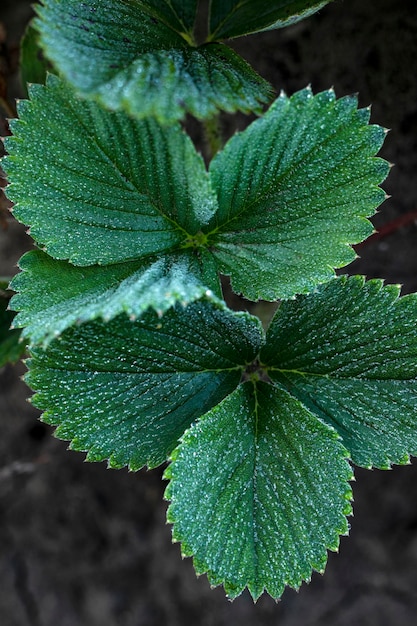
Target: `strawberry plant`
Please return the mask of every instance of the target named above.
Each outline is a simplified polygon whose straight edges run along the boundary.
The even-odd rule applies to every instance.
[[[193,557],[195,569],[234,598],[247,587],[255,600],[265,591],[277,599],[287,585],[297,588],[315,571],[324,571],[328,550],[336,550],[351,513],[353,466],[384,468],[408,462],[416,454],[417,296],[399,297],[399,289],[376,280],[334,275],[356,257],[352,247],[372,234],[371,216],[386,197],[381,187],[390,167],[378,154],[386,130],[369,122],[370,109],[359,109],[355,96],[337,99],[332,89],[314,95],[309,88],[274,99],[272,88],[223,41],[263,30],[285,27],[328,4],[327,0],[210,1],[207,20],[198,0],[43,0],[34,23],[41,47],[53,69],[45,84],[30,85],[28,100],[20,101],[4,161],[15,218],[28,225],[38,248],[21,257],[19,274],[12,280],[14,322],[31,349],[26,381],[35,392],[34,403],[72,449],[87,452],[87,461],[107,461],[110,468],[150,469],[166,462],[168,518],[184,555]],[[219,122],[222,112],[256,113],[257,119],[224,143]],[[260,300],[271,303],[271,316],[233,310],[223,277],[229,278],[232,291],[255,303]],[[206,163],[186,131],[187,115],[198,119],[205,129],[211,153]]]

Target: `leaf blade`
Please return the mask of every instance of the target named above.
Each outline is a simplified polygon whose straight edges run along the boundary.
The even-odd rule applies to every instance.
[[[165,497],[171,501],[167,516],[169,521],[174,523],[173,536],[175,541],[181,541],[183,554],[194,557],[194,565],[198,573],[207,573],[210,582],[215,585],[223,584],[229,596],[234,599],[247,586],[255,600],[265,590],[275,598],[280,597],[286,585],[298,588],[303,580],[309,580],[313,568],[323,571],[326,560],[326,548],[337,550],[338,535],[347,532],[346,514],[350,512],[349,500],[351,492],[347,482],[353,476],[345,458],[346,454],[334,431],[317,420],[287,393],[258,382],[255,394],[249,385],[243,385],[188,430],[173,455],[165,476],[170,480]]]
[[[192,37],[188,31],[183,39],[173,28],[181,27],[181,19],[174,24],[164,6],[162,22],[162,3],[127,3],[122,0],[95,0],[84,5],[75,0],[63,3],[58,0],[44,0],[44,5],[38,9],[39,17],[35,23],[41,35],[41,44],[54,66],[84,97],[96,99],[104,106],[116,110],[123,110],[138,118],[154,116],[162,123],[173,123],[190,113],[200,119],[212,116],[220,110],[248,112],[261,109],[263,103],[270,99],[271,88],[238,55],[222,44],[204,45],[198,48],[188,43]],[[183,12],[187,5],[175,3],[177,9],[182,6]]]
[[[194,41],[193,32],[194,26],[197,14],[198,4],[198,0],[171,0],[167,3],[166,0],[142,0],[141,5],[154,13],[163,21],[173,29],[189,41]]]
[[[374,156],[385,136],[385,129],[369,124],[369,110],[357,110],[357,100],[351,96],[336,100],[332,90],[314,95],[307,88],[288,98],[282,93],[266,114],[228,142],[223,151],[218,153],[210,165],[212,183],[218,194],[219,209],[205,229],[210,232],[212,253],[218,263],[220,272],[230,275],[234,290],[252,300],[263,299],[268,300],[285,299],[299,293],[305,293],[335,275],[333,269],[347,264],[356,257],[350,245],[359,242],[371,234],[372,226],[367,219],[386,197],[379,185],[388,174],[389,164]]]
[[[384,287],[381,281],[364,282],[362,277],[341,277],[319,288],[316,293],[298,298],[281,306],[269,330],[269,345],[261,352],[261,359],[268,364],[268,375],[277,383],[301,401],[309,410],[338,431],[355,464],[366,467],[388,468],[392,463],[406,463],[409,454],[417,454],[417,431],[415,426],[417,382],[417,346],[415,338],[416,298],[408,296],[398,299],[398,288],[392,286]]]
[[[17,292],[10,306],[19,312],[14,320],[14,328],[23,328],[22,336],[30,338],[32,344],[41,343],[45,346],[71,326],[93,320],[99,317],[107,322],[123,312],[132,320],[137,318],[150,308],[161,315],[178,302],[183,307],[208,293],[204,280],[200,280],[198,271],[192,258],[186,255],[173,255],[145,262],[120,263],[107,266],[92,266],[80,268],[63,261],[56,261],[38,249],[25,254],[20,260],[19,266],[22,271],[12,280],[12,288]]]
[[[145,465],[152,467],[161,464],[176,445],[179,437],[195,418],[216,404],[237,386],[247,359],[251,360],[258,350],[263,336],[259,323],[248,315],[231,313],[220,301],[205,298],[182,308],[179,304],[160,317],[150,310],[134,323],[122,315],[107,323],[95,321],[70,328],[44,350],[34,346],[29,364],[28,384],[36,391],[34,404],[44,412],[43,420],[57,427],[57,437],[71,440],[72,449],[88,452],[87,460],[96,461],[108,459],[111,467],[129,466],[134,471]]]
[[[210,30],[212,39],[226,39],[249,34],[260,31],[286,27],[310,16],[328,4],[331,0],[286,0],[276,0],[272,2],[265,0],[259,3],[259,0],[243,2],[236,0],[211,0]]]
[[[0,280],[0,368],[4,366],[8,363],[13,363],[19,360],[23,355],[26,350],[26,342],[22,341],[21,336],[21,331],[16,329],[12,328],[13,320],[15,316],[8,308],[10,296],[7,290],[8,286],[7,282]]]
[[[123,114],[107,112],[94,103],[78,99],[68,86],[55,77],[50,76],[47,86],[32,86],[32,99],[20,103],[20,119],[12,123],[14,136],[5,140],[9,154],[4,160],[4,166],[11,182],[7,193],[17,205],[14,212],[18,219],[31,226],[31,234],[38,243],[46,247],[50,255],[58,259],[67,259],[78,265],[106,264],[137,259],[181,247],[189,234],[195,234],[216,209],[216,202],[201,155],[197,153],[188,136],[176,124],[165,129],[153,120],[135,121]],[[55,219],[49,218],[52,210]]]

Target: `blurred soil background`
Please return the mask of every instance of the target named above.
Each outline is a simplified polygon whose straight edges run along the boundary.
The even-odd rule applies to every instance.
[[[67,444],[54,439],[50,428],[38,422],[38,412],[25,401],[30,392],[20,378],[25,368],[20,364],[0,369],[0,626],[225,626],[392,626],[417,624],[417,463],[385,472],[356,470],[355,499],[350,538],[342,538],[339,554],[330,554],[325,576],[314,574],[310,585],[304,584],[299,592],[287,590],[278,604],[264,595],[255,606],[246,592],[231,604],[220,588],[211,590],[205,577],[196,578],[190,560],[181,561],[179,545],[171,545],[171,531],[165,522],[164,486],[160,470],[135,473],[107,470],[105,464],[86,464],[82,454],[66,451]],[[403,294],[417,289],[417,6],[414,0],[336,0],[317,15],[290,28],[240,39],[232,45],[277,89],[291,93],[311,83],[314,92],[334,86],[337,96],[358,92],[361,107],[372,103],[372,121],[391,129],[381,155],[395,165],[384,187],[390,196],[374,219],[376,234],[356,249],[360,257],[346,270],[403,284]],[[30,0],[0,0],[0,95],[12,105],[15,97],[22,95],[18,74],[18,42],[32,13]],[[14,275],[18,258],[31,245],[24,228],[7,216],[5,200],[0,203],[0,276]],[[7,133],[5,118],[11,114],[0,102],[0,133]]]

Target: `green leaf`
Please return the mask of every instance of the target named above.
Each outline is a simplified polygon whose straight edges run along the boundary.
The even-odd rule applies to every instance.
[[[0,280],[0,368],[10,362],[12,363],[18,361],[22,356],[26,349],[26,343],[21,340],[21,330],[11,329],[12,322],[15,314],[8,310],[10,296],[7,291],[7,282]]]
[[[11,312],[3,310],[3,302],[0,305],[0,368],[9,363],[13,363],[19,360],[24,355],[26,348],[26,343],[21,341],[21,334],[20,330],[15,330],[10,328],[13,320],[13,315]]]
[[[45,83],[47,74],[52,68],[50,63],[45,59],[42,51],[39,45],[39,34],[33,26],[31,22],[28,26],[22,39],[20,45],[20,73],[23,85],[26,90],[26,83]]]
[[[63,261],[57,261],[37,249],[24,255],[19,263],[22,272],[15,277],[11,286],[18,294],[14,296],[11,305],[14,310],[20,311],[14,321],[14,327],[23,327],[23,336],[30,338],[32,343],[47,343],[74,324],[79,324],[100,317],[107,321],[124,312],[132,319],[137,318],[150,307],[160,315],[178,302],[183,306],[202,297],[207,291],[204,285],[205,276],[200,280],[192,258],[184,254],[180,256],[169,255],[151,262],[135,262],[80,268]]]
[[[267,334],[267,344],[261,353],[261,359],[271,379],[301,401],[309,410],[338,431],[354,462],[360,466],[386,468],[393,463],[407,463],[409,454],[417,455],[417,336],[416,332],[417,296],[411,295],[398,298],[399,288],[392,286],[383,287],[382,281],[374,280],[364,283],[363,277],[341,277],[319,288],[317,292],[282,303]]]
[[[242,58],[222,44],[206,44],[196,49],[189,31],[184,33],[195,10],[195,2],[175,3],[167,10],[166,3],[116,0],[93,0],[87,3],[76,0],[44,0],[44,6],[38,8],[39,17],[35,23],[41,35],[41,44],[47,56],[65,79],[83,96],[95,99],[108,108],[125,111],[138,118],[154,116],[162,123],[172,123],[190,113],[200,119],[212,116],[220,110],[249,112],[261,110],[262,104],[270,100],[271,88]],[[160,19],[163,14],[165,23]]]
[[[337,100],[332,90],[313,95],[309,89],[304,89],[289,98],[282,94],[263,117],[253,123],[243,132],[234,136],[210,164],[211,181],[218,194],[219,209],[204,230],[209,233],[210,249],[218,264],[220,272],[230,275],[233,289],[251,299],[273,300],[291,297],[297,293],[305,293],[334,275],[333,268],[346,265],[356,257],[350,245],[363,240],[372,233],[372,224],[366,219],[385,198],[385,192],[377,186],[386,178],[390,165],[381,159],[373,157],[383,142],[385,131],[381,127],[369,124],[369,109],[358,110],[356,97],[345,97]]]
[[[204,298],[185,307],[177,305],[160,317],[150,310],[134,323],[124,314],[107,323],[95,321],[72,327],[50,343],[47,349],[33,348],[26,381],[37,393],[33,404],[45,412],[43,418],[47,423],[58,426],[56,433],[58,437],[71,440],[71,449],[88,451],[87,461],[108,460],[111,467],[129,466],[134,471],[146,464],[153,467],[163,462],[177,444],[178,439],[194,419],[217,404],[237,386],[246,365],[258,352],[263,337],[259,320],[248,315],[230,312],[220,301]]]
[[[137,0],[137,4],[141,6],[146,10],[152,13],[181,35],[188,41],[192,42],[194,39],[194,26],[196,18],[199,0]]]
[[[194,235],[216,210],[216,201],[203,160],[178,124],[165,129],[152,120],[135,121],[122,113],[110,113],[94,103],[78,99],[67,85],[54,77],[50,77],[47,87],[36,85],[31,88],[31,101],[21,101],[19,108],[20,119],[11,123],[14,135],[5,142],[10,155],[4,161],[4,167],[11,181],[7,194],[17,205],[13,212],[19,220],[31,226],[31,236],[55,258],[66,259],[77,265],[107,264],[143,258],[158,253],[166,253],[181,247],[190,235]]]
[[[216,40],[236,37],[260,31],[281,28],[293,24],[311,15],[329,3],[332,0],[244,0],[211,0],[210,31],[209,40]]]
[[[284,391],[259,382],[254,388],[251,384],[242,385],[218,406],[214,408],[184,434],[166,473],[170,481],[165,496],[172,501],[168,511],[167,520],[174,523],[173,538],[181,543],[184,556],[193,556],[197,573],[206,573],[212,585],[224,584],[228,596],[235,598],[247,586],[255,600],[265,590],[275,598],[280,597],[286,585],[298,588],[304,580],[309,580],[313,569],[323,572],[327,558],[326,549],[338,550],[338,534],[347,534],[348,528],[345,516],[351,512],[349,501],[351,494],[348,482],[352,477],[351,469],[345,459],[346,453],[339,441],[336,432],[311,415],[303,406]]]

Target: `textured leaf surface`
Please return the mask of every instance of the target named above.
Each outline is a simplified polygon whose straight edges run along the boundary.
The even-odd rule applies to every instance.
[[[266,346],[261,353],[261,359],[268,367],[268,375],[277,383],[303,402],[308,409],[337,430],[356,465],[388,468],[391,463],[406,463],[409,454],[417,455],[417,299],[415,294],[398,298],[398,288],[393,286],[383,287],[382,282],[375,279],[364,284],[362,277],[342,277],[323,286],[315,293],[282,304],[268,332]]]
[[[284,27],[308,17],[326,5],[330,0],[246,0],[211,0],[210,38],[214,40],[236,37],[258,31]]]
[[[93,461],[108,459],[111,467],[128,465],[134,471],[146,464],[151,467],[161,464],[177,444],[178,439],[194,419],[217,404],[237,386],[246,363],[251,361],[259,350],[262,334],[259,321],[246,314],[234,314],[218,301],[203,299],[184,308],[179,304],[160,318],[153,312],[146,313],[134,323],[123,315],[107,323],[96,321],[70,328],[57,340],[52,341],[46,350],[34,348],[29,366],[28,383],[37,392],[34,403],[45,412],[43,420],[58,427],[56,433],[61,438],[71,440],[71,448],[88,452],[87,459]]]
[[[347,264],[356,257],[350,245],[365,239],[372,231],[372,226],[366,219],[385,198],[384,191],[377,186],[386,178],[389,167],[386,162],[373,156],[380,149],[385,133],[381,127],[369,124],[369,109],[358,110],[356,97],[345,97],[337,100],[332,90],[313,96],[308,88],[289,98],[282,94],[263,117],[253,123],[243,132],[234,136],[210,164],[211,181],[218,194],[219,209],[206,229],[210,232],[211,249],[221,272],[230,275],[234,290],[253,300],[259,299],[275,300],[310,291],[315,285],[332,277],[333,269]]]
[[[203,160],[178,124],[165,129],[152,120],[136,121],[121,113],[110,113],[94,103],[77,99],[68,86],[52,76],[47,87],[37,85],[32,88],[31,101],[22,101],[19,110],[20,119],[12,122],[13,136],[6,141],[9,155],[3,163],[12,183],[8,188],[8,196],[16,203],[15,216],[31,227],[31,236],[55,258],[66,259],[77,265],[105,264],[141,258],[180,247],[189,234],[194,234],[216,209],[216,203]]]
[[[183,553],[187,556],[194,555],[194,564],[198,573],[207,573],[210,582],[215,585],[223,583],[229,596],[234,598],[247,586],[255,599],[265,590],[277,599],[287,585],[298,588],[304,580],[309,580],[313,569],[323,572],[327,558],[326,549],[337,550],[338,535],[347,533],[348,528],[345,515],[350,513],[350,489],[347,481],[352,478],[351,469],[345,459],[346,453],[339,441],[336,432],[311,415],[303,406],[284,391],[258,382],[255,393],[251,384],[243,385],[195,424],[184,435],[165,476],[171,480],[165,496],[172,501],[168,511],[168,520],[174,523],[173,538],[182,542]]]
[[[24,327],[23,336],[30,338],[32,343],[48,342],[73,324],[92,320],[98,317],[108,321],[124,311],[132,319],[136,318],[149,308],[153,308],[158,314],[162,314],[177,302],[183,306],[202,297],[207,292],[203,282],[198,277],[198,269],[186,254],[176,257],[172,255],[148,263],[134,262],[104,266],[76,267],[64,261],[57,261],[38,250],[27,253],[18,263],[23,271],[14,278],[11,286],[19,293],[14,296],[11,307],[19,312],[14,321],[14,327]]]
[[[87,3],[76,0],[44,0],[44,6],[37,9],[40,16],[35,23],[41,34],[41,42],[46,54],[63,76],[84,96],[97,99],[108,108],[123,109],[139,118],[153,115],[163,122],[173,122],[190,113],[199,118],[211,117],[220,109],[232,112],[258,110],[270,98],[270,86],[253,71],[248,64],[230,49],[221,44],[208,44],[198,48],[188,43],[191,35],[184,32],[185,39],[173,29],[183,30],[182,21],[188,27],[194,4],[176,2],[167,7],[165,3],[116,0],[93,0]],[[166,23],[161,20],[162,14]]]

